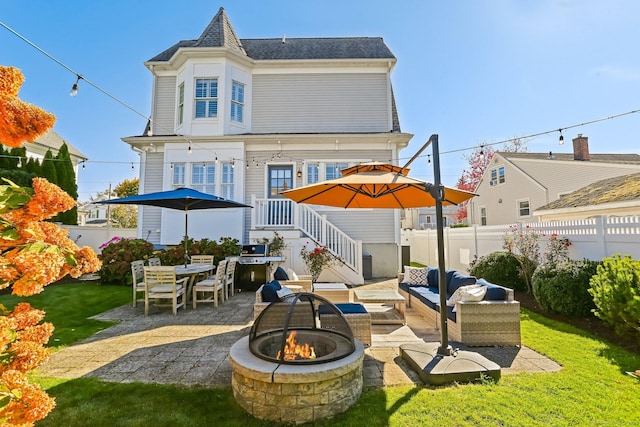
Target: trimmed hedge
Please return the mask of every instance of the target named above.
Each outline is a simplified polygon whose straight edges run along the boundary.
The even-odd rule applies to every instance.
[[[473,263],[470,270],[470,274],[478,278],[483,278],[489,282],[517,290],[526,290],[526,286],[519,273],[520,264],[516,256],[509,252],[504,252],[498,251],[482,257]]]
[[[595,306],[592,296],[588,292],[591,277],[596,273],[599,262],[586,260],[581,261],[569,260],[558,263],[549,263],[541,264],[535,271],[532,278],[533,296],[543,309],[571,316],[590,316]]]

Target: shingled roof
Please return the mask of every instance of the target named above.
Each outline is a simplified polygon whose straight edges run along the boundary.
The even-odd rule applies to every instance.
[[[626,175],[600,180],[591,184],[537,209],[538,210],[546,210],[597,205],[607,203],[612,203],[636,200],[640,201],[640,173]]]
[[[161,62],[168,61],[180,48],[189,47],[222,47],[237,51],[255,60],[310,60],[343,59],[396,59],[380,37],[311,38],[285,38],[253,39],[238,39],[224,9],[221,8],[197,40],[182,40],[149,60],[149,62]]]
[[[499,151],[498,153],[503,157],[510,159],[527,159],[559,161],[574,161],[574,153],[557,153],[553,152],[553,158],[549,160],[549,153],[512,152],[505,152]],[[640,164],[640,155],[636,154],[595,154],[591,153],[589,162],[594,163],[634,164]]]

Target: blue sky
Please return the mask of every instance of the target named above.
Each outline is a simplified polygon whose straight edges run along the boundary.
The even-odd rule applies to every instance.
[[[382,1],[378,0],[321,1],[257,0],[216,1],[192,0],[181,2],[164,0],[56,1],[45,0],[1,1],[0,20],[85,77],[147,117],[150,113],[152,78],[142,63],[180,40],[197,38],[220,7],[224,7],[240,38],[380,36],[398,59],[392,78],[402,131],[415,135],[409,147],[400,154],[406,161],[434,133],[439,134],[443,183],[454,186],[466,163],[462,155],[472,153],[464,149],[575,125],[640,109],[640,57],[638,53],[640,2],[633,0],[539,0],[535,1],[499,0],[442,2],[419,0]],[[57,115],[56,131],[91,159],[79,175],[79,200],[87,200],[91,196],[138,174],[137,157],[120,138],[142,133],[147,120],[84,83],[75,99],[68,95],[76,76],[0,26],[0,64],[20,67],[26,79],[19,97]],[[591,153],[640,153],[640,112],[563,131],[567,143],[558,146],[558,132],[526,140],[530,152],[571,152],[571,139],[579,133],[588,136]],[[432,181],[433,173],[423,157],[412,164],[412,176]]]

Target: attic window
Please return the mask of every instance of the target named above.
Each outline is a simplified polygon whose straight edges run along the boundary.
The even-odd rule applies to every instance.
[[[505,166],[501,166],[496,168],[491,169],[490,174],[490,186],[495,186],[500,184],[504,184],[506,182],[505,173]]]

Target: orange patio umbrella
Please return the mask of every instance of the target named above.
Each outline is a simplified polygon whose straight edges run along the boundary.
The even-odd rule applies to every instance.
[[[371,162],[354,166],[343,170],[342,177],[282,192],[284,196],[299,203],[322,205],[347,208],[397,208],[401,209],[436,206],[435,198],[437,187],[430,183],[407,176],[409,169],[385,163]],[[443,186],[442,205],[456,205],[475,196],[475,194],[462,190]]]

